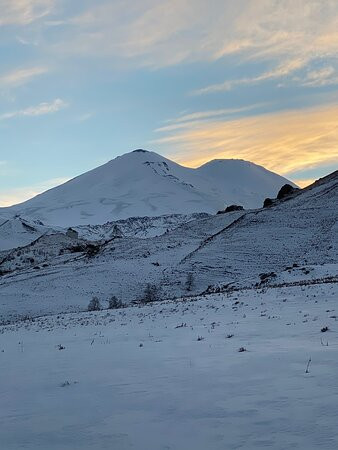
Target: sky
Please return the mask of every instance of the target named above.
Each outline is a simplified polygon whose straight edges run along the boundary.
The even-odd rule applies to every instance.
[[[338,0],[71,0],[0,0],[0,207],[15,204],[136,148],[152,150],[184,165],[196,167],[214,158],[239,158],[249,160],[287,177],[302,186],[337,169],[338,163]]]

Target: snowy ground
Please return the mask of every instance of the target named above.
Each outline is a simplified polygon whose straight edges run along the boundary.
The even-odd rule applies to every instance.
[[[92,313],[82,313],[45,317],[0,328],[0,423],[1,449],[56,450],[116,449],[159,450],[302,449],[338,449],[338,304],[338,287],[335,282],[315,285],[241,291],[230,294],[216,294],[202,298]],[[308,374],[305,368],[310,357],[311,361]],[[246,351],[238,352],[242,346]]]

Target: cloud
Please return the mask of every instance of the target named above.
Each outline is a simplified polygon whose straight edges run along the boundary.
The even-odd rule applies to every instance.
[[[55,0],[0,0],[0,26],[17,25],[27,25],[50,14],[54,8]]]
[[[153,140],[152,143],[160,145],[179,162],[195,167],[211,159],[224,158],[242,158],[264,166],[269,169],[282,174],[287,174],[307,168],[313,168],[326,164],[338,163],[338,105],[308,109],[293,110],[231,119],[221,118],[205,121],[186,121],[184,127],[178,130],[165,130],[165,135],[161,138]],[[173,147],[178,148],[176,152],[171,151]]]
[[[14,205],[20,203],[29,199],[45,191],[68,181],[70,178],[61,177],[63,178],[55,178],[47,180],[35,185],[18,188],[13,189],[9,189],[0,191],[0,207],[5,207]]]
[[[0,11],[3,10],[2,19],[5,23],[19,23],[31,25],[24,27],[26,31],[18,39],[26,45],[38,47],[40,52],[53,56],[59,61],[66,58],[103,59],[109,67],[120,65],[159,68],[177,64],[197,62],[212,62],[230,57],[232,64],[259,62],[267,69],[255,76],[238,79],[225,79],[228,66],[224,65],[224,81],[201,87],[194,92],[200,94],[225,91],[239,86],[261,83],[265,81],[289,78],[292,74],[296,75],[290,82],[315,87],[338,83],[334,72],[328,73],[327,67],[337,68],[338,42],[338,5],[336,0],[321,1],[317,0],[239,0],[235,1],[213,0],[212,7],[204,0],[145,0],[138,2],[131,0],[98,0],[94,2],[78,2],[77,8],[70,8],[55,0],[0,0]],[[306,79],[312,72],[318,72],[319,80]],[[312,67],[316,63],[316,70]]]
[[[196,112],[182,115],[178,117],[173,119],[169,119],[168,122],[178,123],[185,122],[198,119],[208,119],[213,117],[222,115],[222,116],[226,115],[230,115],[247,111],[266,105],[262,103],[261,104],[257,104],[245,106],[244,107],[232,108],[219,109],[206,111]]]
[[[48,72],[48,68],[41,66],[36,67],[17,69],[8,73],[4,75],[0,75],[0,87],[15,87],[23,85],[37,77]]]
[[[193,91],[192,94],[197,95],[213,93],[217,92],[228,91],[235,87],[235,86],[256,84],[264,81],[276,79],[288,76],[288,75],[299,70],[305,66],[308,61],[304,58],[298,58],[281,63],[275,68],[271,70],[265,72],[258,76],[250,78],[245,78],[234,80],[229,80],[222,83],[215,84],[207,86],[203,88]],[[327,73],[327,77],[332,74]]]
[[[89,113],[84,113],[80,115],[78,115],[75,119],[75,121],[80,123],[85,122],[89,120],[95,116],[95,112],[87,112]]]
[[[174,119],[170,119],[165,122],[170,124],[153,130],[156,132],[164,132],[173,131],[179,129],[186,128],[188,122],[188,125],[192,125],[194,123],[199,124],[203,120],[212,120],[220,116],[224,117],[227,116],[232,116],[236,114],[246,112],[251,110],[258,109],[263,106],[268,105],[265,103],[261,103],[237,108],[231,108],[212,110],[196,112],[182,115]]]
[[[327,66],[329,67],[324,67],[320,69],[308,72],[303,83],[303,85],[312,87],[325,86],[334,84],[338,84],[338,78],[337,71],[331,66]]]
[[[44,102],[36,106],[30,107],[24,109],[11,112],[0,115],[0,120],[6,120],[18,117],[34,117],[54,113],[59,111],[67,107],[68,103],[59,98],[54,100],[54,101],[50,103]]]
[[[236,55],[239,61],[266,61],[274,69],[256,77],[253,82],[280,77],[284,77],[315,60],[336,58],[338,50],[338,5],[336,0],[328,0],[324,2],[316,0],[238,0],[234,2],[219,0],[214,0],[211,8],[209,3],[204,0],[145,0],[141,2],[130,0],[99,0],[91,7],[66,20],[61,20],[60,32],[54,45],[60,54],[64,54],[89,57],[118,58],[131,61],[140,66],[163,67],[184,62],[213,61]],[[242,84],[252,82],[248,79],[242,81]]]

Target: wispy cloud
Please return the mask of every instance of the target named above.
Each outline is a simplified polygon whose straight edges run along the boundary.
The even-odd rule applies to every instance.
[[[204,0],[145,0],[138,2],[131,0],[101,0],[77,5],[76,14],[71,15],[65,7],[53,0],[0,0],[1,22],[29,24],[42,17],[47,17],[38,23],[39,27],[31,36],[28,32],[19,38],[25,44],[39,40],[39,47],[63,59],[67,57],[104,59],[109,66],[121,63],[158,68],[182,63],[199,61],[210,62],[230,57],[236,57],[236,64],[261,61],[270,69],[255,76],[236,79],[226,79],[221,83],[212,83],[208,86],[203,86],[194,93],[203,94],[228,90],[237,86],[261,83],[265,81],[282,79],[303,69],[303,73],[297,75],[299,80],[310,86],[324,85],[306,78],[314,61],[320,64],[315,71],[323,71],[330,64],[333,68],[337,66],[338,42],[338,6],[336,0],[319,1],[315,0],[239,0],[235,2],[214,0],[212,7]],[[337,77],[326,69],[325,85],[336,82]]]
[[[9,87],[16,87],[27,83],[31,81],[35,78],[49,71],[47,68],[42,66],[35,66],[37,67],[23,68],[17,69],[3,75],[0,75],[0,88]]]
[[[29,199],[47,190],[66,182],[70,179],[65,177],[59,178],[53,178],[31,186],[27,186],[19,188],[3,190],[0,191],[0,207],[4,207],[11,206],[15,204],[20,203]]]
[[[253,82],[285,76],[314,60],[336,57],[338,49],[338,7],[336,0],[319,1],[315,0],[239,0],[235,2],[213,1],[212,7],[204,0],[145,0],[141,2],[130,0],[102,0],[77,15],[66,20],[68,27],[62,29],[55,45],[56,49],[67,54],[110,58],[114,56],[126,60],[131,60],[140,65],[160,67],[191,61],[212,61],[236,54],[241,61],[257,60],[271,62],[273,70],[257,77]],[[248,83],[249,79],[241,82]]]
[[[220,158],[242,158],[262,165],[269,169],[284,174],[289,174],[297,170],[328,164],[338,163],[338,106],[333,106],[319,108],[296,110],[251,116],[228,120],[195,121],[187,122],[183,129],[170,131],[165,130],[165,136],[152,142],[161,146],[178,161],[195,167],[211,159]],[[178,149],[176,153],[172,151],[173,146]]]
[[[235,108],[229,108],[212,110],[195,112],[178,116],[177,118],[167,120],[166,123],[170,124],[158,128],[153,131],[158,132],[167,132],[185,128],[193,125],[194,124],[198,124],[202,121],[214,120],[219,117],[223,118],[233,116],[240,113],[247,112],[251,110],[257,110],[262,107],[267,105],[265,103],[261,103]]]
[[[297,59],[289,60],[279,64],[276,68],[265,72],[255,77],[249,78],[245,78],[234,80],[229,80],[221,83],[210,85],[192,92],[193,94],[198,95],[219,92],[224,91],[228,91],[236,86],[245,85],[251,85],[270,80],[282,78],[288,76],[294,72],[298,71],[306,65],[308,59],[302,58]]]
[[[0,0],[0,26],[9,25],[26,25],[44,17],[51,13],[56,2],[55,0]]]
[[[44,115],[54,113],[59,111],[67,107],[68,103],[59,98],[49,103],[43,102],[35,106],[30,107],[23,109],[6,113],[0,115],[0,120],[7,120],[18,117],[32,117]]]
[[[93,112],[87,112],[89,113],[84,113],[77,116],[75,119],[76,122],[85,122],[89,120],[95,116],[95,113]]]
[[[306,76],[303,82],[303,85],[312,87],[325,86],[334,84],[338,84],[338,75],[336,70],[332,66],[328,66],[317,70],[309,71]]]

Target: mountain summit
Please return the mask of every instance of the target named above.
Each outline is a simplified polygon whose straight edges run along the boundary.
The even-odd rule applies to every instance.
[[[204,212],[215,213],[226,205],[236,203],[248,208],[260,207],[265,197],[274,197],[281,186],[290,181],[251,162],[236,159],[211,161],[195,169],[182,166],[154,152],[139,149],[118,157],[57,187],[49,190],[27,201],[9,208],[3,208],[2,212],[25,215],[52,225],[67,226],[82,224],[98,224],[112,220],[123,219],[134,216],[158,216],[163,214]]]

